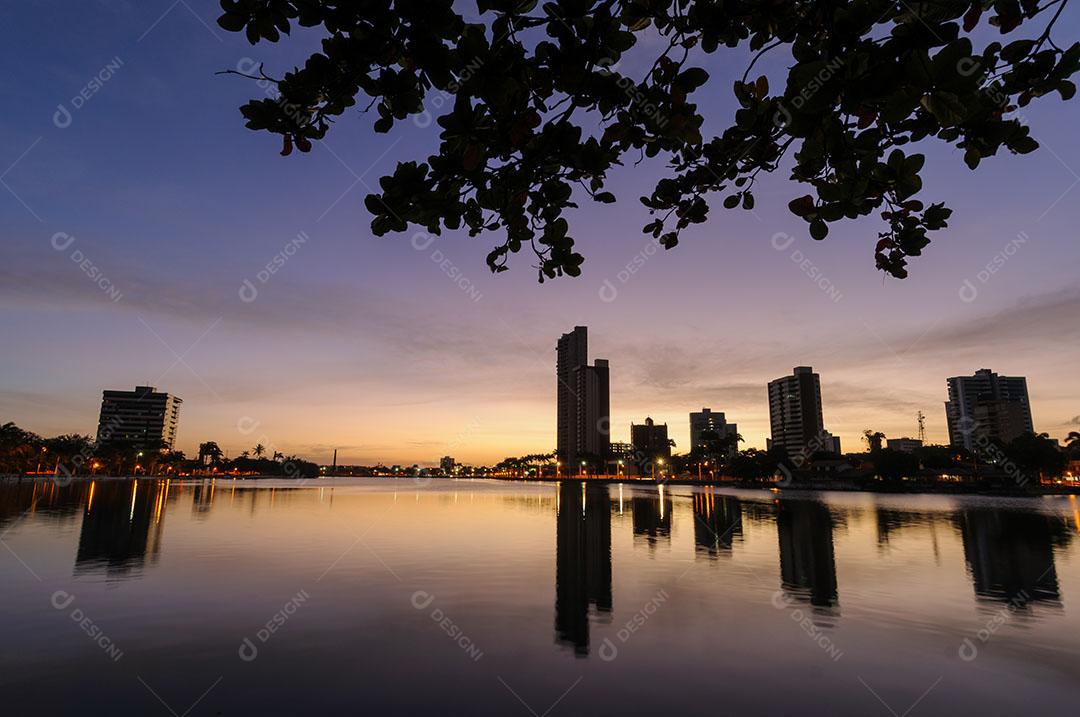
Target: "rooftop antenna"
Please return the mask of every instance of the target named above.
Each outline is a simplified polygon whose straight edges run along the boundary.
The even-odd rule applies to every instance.
[[[922,411],[918,411],[917,415],[918,425],[918,438],[920,442],[925,443],[925,416]]]

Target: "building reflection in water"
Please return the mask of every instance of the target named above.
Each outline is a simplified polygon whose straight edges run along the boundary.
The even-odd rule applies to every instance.
[[[742,536],[742,503],[735,497],[716,494],[710,487],[701,492],[695,492],[692,497],[692,504],[694,520],[694,532],[697,554],[715,558],[721,554],[730,555],[733,543]]]
[[[609,620],[612,609],[612,569],[611,520],[612,502],[606,485],[588,485],[577,482],[562,482],[558,487],[555,621],[556,643],[572,647],[577,656],[586,656],[589,652],[589,613],[594,610],[597,618]]]
[[[959,511],[956,517],[962,537],[965,557],[977,598],[1006,602],[1018,608],[1039,602],[1060,605],[1060,593],[1054,555],[1054,545],[1067,545],[1072,536],[1068,526],[1059,519],[1038,513],[982,508]]]
[[[39,520],[43,519],[65,522],[77,519],[86,502],[90,487],[90,481],[77,481],[65,487],[60,487],[53,481],[29,480],[0,481],[0,534],[4,533],[20,520],[32,517]]]
[[[779,557],[783,590],[790,597],[810,604],[827,612],[833,612],[838,602],[838,594],[833,539],[833,520],[829,510],[824,504],[814,500],[782,500],[778,504],[776,518],[779,543]]]
[[[131,572],[142,568],[148,557],[151,562],[156,561],[160,550],[164,515],[171,485],[170,481],[141,480],[129,481],[97,480],[90,484],[75,562],[75,574],[104,569],[110,577],[122,577]]]
[[[922,517],[915,514],[876,506],[875,511],[875,518],[878,547],[884,547],[898,534],[905,528],[918,524],[917,518]]]
[[[650,547],[654,547],[662,539],[670,543],[672,518],[672,500],[666,495],[664,485],[659,485],[656,496],[648,496],[644,497],[636,496],[631,498],[632,521],[633,533],[636,539],[640,538],[645,540]]]
[[[208,516],[213,504],[215,487],[216,481],[205,481],[201,483],[193,486],[192,513],[196,518],[204,518]]]

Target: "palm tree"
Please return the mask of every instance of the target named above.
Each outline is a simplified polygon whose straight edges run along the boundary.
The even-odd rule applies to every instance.
[[[1074,458],[1080,456],[1080,432],[1074,431],[1070,431],[1066,439],[1066,445],[1067,453]]]
[[[718,447],[723,457],[727,458],[732,456],[738,452],[738,444],[745,441],[743,436],[736,432],[729,432],[720,439]]]
[[[885,438],[885,434],[879,431],[875,432],[870,429],[866,429],[864,432],[864,438],[867,442],[870,453],[876,453],[882,450],[883,442]]]
[[[256,457],[261,457],[265,452],[265,446],[259,442],[252,450]]]
[[[284,461],[284,454],[279,451],[274,451],[272,457],[273,461]]]
[[[223,456],[223,451],[215,441],[200,443],[199,450],[199,462],[203,463],[205,458],[209,458],[211,464],[217,464]]]

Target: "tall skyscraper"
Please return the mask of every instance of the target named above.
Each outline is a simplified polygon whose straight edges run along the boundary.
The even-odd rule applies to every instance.
[[[608,360],[597,359],[593,366],[580,366],[575,369],[575,390],[580,399],[577,403],[577,428],[578,434],[576,442],[579,453],[588,453],[606,460],[610,453],[610,382]]]
[[[97,437],[98,444],[104,446],[121,446],[141,450],[173,449],[175,442],[182,399],[148,386],[136,386],[134,391],[104,390],[103,395]]]
[[[562,335],[557,346],[557,457],[566,463],[568,470],[574,470],[581,454],[590,453],[605,459],[610,452],[610,386],[608,361],[598,359],[592,367],[588,365],[587,327],[577,326],[573,331]]]
[[[950,443],[953,447],[971,450],[980,436],[999,443],[1006,443],[1026,432],[1034,432],[1027,386],[1025,377],[1000,376],[989,369],[980,369],[972,376],[952,377],[947,379],[948,389],[948,400],[945,405],[949,431]]]
[[[705,447],[705,442],[701,435],[710,432],[714,432],[722,439],[737,432],[737,425],[733,423],[727,423],[724,412],[714,413],[708,408],[702,408],[701,412],[693,412],[689,413],[690,435],[690,450]],[[737,449],[733,445],[732,452]]]
[[[768,385],[771,432],[769,447],[776,446],[783,448],[794,460],[805,460],[817,452],[840,453],[840,440],[824,429],[819,375],[810,367],[796,367],[792,375],[773,380]]]

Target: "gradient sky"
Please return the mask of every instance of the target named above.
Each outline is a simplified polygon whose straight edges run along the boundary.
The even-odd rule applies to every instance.
[[[585,206],[574,215],[571,230],[587,260],[581,277],[537,285],[529,256],[513,256],[510,272],[492,276],[483,261],[497,237],[446,236],[425,247],[407,234],[374,239],[362,198],[397,161],[423,157],[438,145],[435,129],[408,121],[388,136],[371,133],[372,116],[350,112],[310,154],[280,158],[275,137],[245,130],[237,107],[263,91],[246,79],[213,75],[249,58],[265,61],[271,74],[302,61],[313,46],[310,32],[284,47],[256,46],[217,28],[214,0],[65,2],[5,3],[0,156],[0,418],[40,433],[95,432],[101,390],[149,383],[184,398],[177,448],[193,453],[200,441],[216,440],[233,454],[258,443],[325,462],[338,447],[340,463],[431,463],[447,453],[470,463],[553,449],[555,441],[554,342],[575,325],[589,325],[591,357],[611,360],[613,440],[628,440],[630,421],[667,421],[678,450],[686,450],[689,411],[708,406],[736,421],[749,446],[763,447],[768,429],[766,382],[805,364],[821,372],[826,426],[856,451],[866,427],[894,437],[916,433],[916,411],[924,411],[929,440],[945,441],[945,378],[984,368],[1028,377],[1036,429],[1058,438],[1080,427],[1080,290],[1078,105],[1047,96],[1024,110],[1043,148],[1028,157],[997,156],[971,173],[951,147],[929,145],[922,200],[945,200],[955,212],[904,282],[884,277],[872,268],[879,218],[834,225],[826,242],[813,242],[785,204],[806,191],[778,175],[761,182],[755,213],[714,209],[710,223],[691,229],[673,251],[657,250],[639,230],[649,217],[636,198],[650,189],[662,167],[646,164],[611,175],[619,204]],[[745,58],[737,52],[714,57],[707,91],[714,132],[732,117],[731,81],[742,74]],[[1078,36],[1080,9],[1068,6],[1055,31],[1061,45]],[[264,284],[257,274],[302,232],[306,239]],[[77,265],[85,257],[120,295],[115,301]],[[799,267],[804,256],[835,289],[830,296]],[[466,292],[439,267],[445,257],[474,290]],[[72,100],[96,77],[107,78],[86,102]],[[252,303],[238,298],[245,279],[260,291]],[[978,290],[973,301],[960,299],[965,280]],[[635,274],[620,274],[641,253],[645,258]],[[784,56],[767,69],[778,79]],[[996,272],[978,277],[1001,254]]]

